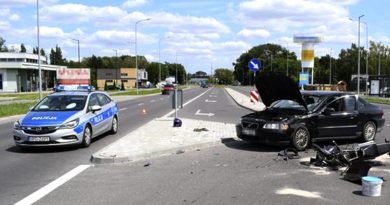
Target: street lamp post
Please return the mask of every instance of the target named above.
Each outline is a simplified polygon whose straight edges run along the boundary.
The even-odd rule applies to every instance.
[[[160,50],[161,44],[161,40],[164,39],[164,38],[159,38],[159,42],[158,46],[159,54],[158,53],[159,57],[159,82],[161,82],[161,66],[160,53],[161,55]],[[167,37],[165,37],[165,39],[167,39],[171,37],[169,36]]]
[[[329,78],[329,83],[331,86],[331,81],[332,77],[331,79],[332,73],[331,70],[332,72],[331,68],[332,70],[331,64],[331,60],[332,56],[331,58],[332,53],[332,49],[331,47],[330,52],[329,67],[330,71]]]
[[[368,93],[368,86],[367,82],[368,78],[368,62],[369,52],[368,37],[368,24],[366,22],[362,22],[364,25],[365,23],[366,29],[366,51],[367,49],[366,56],[366,86],[365,84],[366,89],[365,91],[367,95]]]
[[[116,69],[116,83],[117,85],[116,86],[120,85],[117,83],[119,83],[118,80],[118,70],[119,70],[117,61],[118,61],[117,49],[113,49],[114,52],[115,50],[116,56],[115,63],[116,67],[115,71]],[[114,89],[116,89],[115,87]]]
[[[42,79],[41,68],[40,51],[40,33],[39,16],[39,0],[37,0],[37,35],[38,53],[38,61],[39,83],[39,98],[41,101],[42,97]]]
[[[358,18],[358,78],[357,82],[358,96],[360,93],[360,19],[365,15],[360,15]]]
[[[272,67],[272,52],[268,50],[265,50],[266,54],[269,55],[270,55],[271,59],[271,64],[270,62],[271,66],[271,72],[273,70]]]
[[[138,83],[138,67],[137,52],[137,24],[144,21],[148,21],[152,18],[146,18],[148,19],[143,19],[136,22],[135,25],[135,52],[136,68],[136,89],[137,95],[139,94]]]
[[[80,62],[81,64],[80,59],[80,45],[79,41],[80,43],[79,39],[72,39],[73,41],[77,41],[78,47],[78,60],[79,66],[80,68]]]

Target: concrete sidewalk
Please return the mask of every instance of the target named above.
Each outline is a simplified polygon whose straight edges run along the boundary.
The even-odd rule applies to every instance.
[[[182,127],[173,127],[173,118],[157,118],[142,126],[113,143],[100,150],[92,155],[91,160],[94,163],[119,163],[137,161],[165,155],[176,154],[182,153],[186,151],[195,150],[206,147],[214,146],[222,142],[235,139],[236,137],[235,124],[223,123],[189,119],[182,119]],[[226,90],[233,99],[241,106],[253,110],[259,110],[264,108],[263,103],[254,104],[250,102],[249,97],[233,90],[227,87]],[[237,120],[240,120],[238,115]]]

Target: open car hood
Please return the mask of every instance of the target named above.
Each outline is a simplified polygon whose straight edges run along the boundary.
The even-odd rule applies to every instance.
[[[297,85],[292,79],[284,75],[272,72],[258,72],[255,79],[255,85],[259,93],[263,103],[268,107],[274,102],[278,100],[291,100],[296,102],[302,105],[308,110],[305,102],[304,101]]]

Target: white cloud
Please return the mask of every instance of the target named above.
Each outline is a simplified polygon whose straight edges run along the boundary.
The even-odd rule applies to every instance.
[[[132,8],[139,7],[146,4],[148,2],[145,0],[128,0],[122,4],[123,7],[128,8]]]
[[[10,27],[10,25],[8,21],[0,21],[0,31],[7,31]]]
[[[61,38],[65,37],[65,34],[61,28],[55,27],[40,26],[40,36],[43,38]]]
[[[14,7],[21,6],[32,5],[36,5],[37,1],[38,0],[7,0],[5,1],[1,1],[0,7]],[[49,5],[58,2],[58,0],[40,0],[39,3],[41,5]]]
[[[270,36],[271,35],[270,32],[264,29],[245,29],[241,30],[238,34],[240,36],[254,38],[266,38]]]
[[[13,21],[17,21],[20,20],[20,16],[16,14],[11,14],[13,15],[9,16],[9,20]]]

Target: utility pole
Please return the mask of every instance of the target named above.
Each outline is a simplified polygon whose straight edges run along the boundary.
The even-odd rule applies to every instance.
[[[39,0],[37,0],[37,35],[38,51],[38,64],[39,80],[39,98],[41,101],[42,97],[42,75],[41,68],[40,51],[40,33],[39,16]]]

